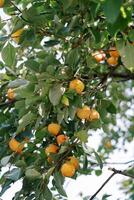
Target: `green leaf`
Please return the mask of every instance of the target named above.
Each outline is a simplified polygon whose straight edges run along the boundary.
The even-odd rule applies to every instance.
[[[23,79],[16,79],[16,80],[9,82],[10,83],[6,86],[9,88],[14,88],[22,86],[28,84],[28,81]]]
[[[63,90],[62,86],[60,84],[56,84],[52,86],[49,91],[49,97],[50,101],[53,105],[54,106],[58,105],[59,104],[64,91]]]
[[[100,157],[97,152],[94,151],[94,154],[98,163],[99,164],[101,169],[103,168],[103,163]]]
[[[132,29],[132,31],[131,29],[128,35],[128,36],[132,43],[133,41],[134,43],[134,29]]]
[[[40,103],[39,106],[38,111],[40,116],[43,117],[44,117],[46,112],[46,108],[44,103]]]
[[[62,175],[58,172],[55,172],[54,175],[55,186],[60,194],[63,196],[67,197],[67,195],[63,187],[64,179]]]
[[[120,12],[120,8],[122,4],[122,0],[117,0],[119,1],[115,0],[105,0],[104,5],[104,13],[108,22],[112,24],[115,22],[118,17]]]
[[[2,185],[2,189],[0,193],[0,196],[2,196],[7,190],[8,189],[10,188],[11,184],[13,181],[8,179],[7,179],[3,186]]]
[[[95,170],[95,174],[98,176],[100,176],[102,174],[102,170]]]
[[[18,167],[23,168],[23,169],[27,166],[25,161],[23,160],[18,160],[15,162],[15,166]]]
[[[78,63],[80,58],[79,49],[78,48],[74,48],[76,49],[72,49],[71,52],[70,50],[66,57],[65,62],[67,65],[73,68],[75,68]]]
[[[15,21],[12,32],[13,33],[20,29],[24,27],[24,22],[21,18],[17,16],[15,19]]]
[[[120,14],[115,23],[114,24],[110,24],[110,22],[107,27],[109,32],[111,35],[112,36],[114,36],[117,32],[121,30],[121,31],[127,28],[129,22],[129,18],[123,18],[121,14]]]
[[[121,56],[121,59],[126,68],[132,72],[134,72],[134,63],[133,65],[134,61],[134,55],[133,57],[134,53],[134,46],[128,43],[125,45],[126,44],[121,41],[120,41],[118,42],[117,43],[117,48]]]
[[[109,113],[116,114],[116,109],[115,105],[111,102],[107,108],[106,109]]]
[[[50,177],[54,171],[55,167],[51,167],[47,172],[48,173],[43,174],[43,179],[48,180],[49,180]]]
[[[74,0],[64,0],[62,1],[63,3],[64,10],[66,10],[73,4]]]
[[[86,130],[82,130],[78,132],[77,132],[74,134],[76,138],[77,137],[81,142],[87,143],[85,142],[88,142],[88,132]]]
[[[68,117],[72,118],[71,119],[72,121],[75,117],[76,111],[77,111],[77,107],[73,106],[70,106],[68,110]]]
[[[20,168],[17,168],[13,169],[8,173],[4,176],[8,179],[14,180],[12,181],[17,181],[21,176],[22,172]]]
[[[102,198],[102,200],[106,200],[112,195],[104,194]]]
[[[23,85],[15,89],[16,96],[20,98],[28,98],[28,97],[32,98],[33,95],[34,97],[35,84],[31,83],[25,85]]]
[[[59,111],[57,114],[57,120],[59,124],[61,124],[64,118],[64,111]]]
[[[0,42],[5,42],[9,37],[10,36],[0,36]]]
[[[14,46],[10,43],[8,43],[2,50],[2,58],[6,65],[10,66],[11,67],[15,64],[16,58],[16,51]]]
[[[88,154],[84,153],[83,158],[83,170],[87,169],[88,165],[88,162],[87,155]]]
[[[56,57],[52,54],[48,54],[50,55],[46,55],[46,57],[44,59],[44,63],[42,67],[42,72],[44,67],[45,68],[50,65],[57,65],[61,63],[55,58]]]
[[[36,61],[32,59],[29,59],[29,60],[25,62],[25,66],[29,69],[30,69],[36,72],[39,72],[39,68],[40,64]]]
[[[22,129],[26,127],[26,126],[30,124],[36,119],[36,115],[30,112],[27,113],[27,114],[22,117],[19,121],[19,125],[17,129],[17,133],[21,131],[22,131]]]
[[[53,200],[53,197],[51,192],[47,186],[46,185],[41,195],[41,199],[39,200]],[[39,190],[39,192],[40,192],[40,191]]]
[[[6,156],[1,159],[1,164],[2,166],[6,166],[9,162],[11,157],[11,154],[10,156]]]
[[[36,180],[41,178],[41,175],[37,170],[33,169],[27,169],[25,173],[26,178],[28,178],[30,180]]]
[[[59,44],[61,42],[57,40],[50,40],[45,42],[44,41],[44,46],[47,47],[52,47]]]
[[[59,152],[58,153],[58,154],[62,154],[66,152],[68,150],[68,146],[63,146],[63,144],[60,148]]]

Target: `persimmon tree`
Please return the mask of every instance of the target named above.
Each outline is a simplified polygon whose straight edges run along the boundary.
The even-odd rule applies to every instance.
[[[8,166],[9,170],[1,177],[0,181],[2,188],[0,196],[15,182],[20,179],[23,183],[21,190],[15,194],[13,200],[22,199],[35,199],[40,200],[45,199],[49,200],[54,199],[66,199],[66,193],[62,187],[66,177],[70,177],[75,179],[82,174],[88,175],[94,172],[99,176],[102,172],[103,164],[106,164],[110,153],[118,148],[118,142],[122,140],[122,148],[126,141],[131,142],[134,135],[134,127],[133,123],[134,119],[133,107],[134,65],[134,42],[133,17],[134,9],[133,1],[129,0],[126,1],[106,0],[15,0],[0,0],[0,6],[9,18],[0,21],[0,49],[2,58],[0,64],[1,71],[0,78],[0,153],[1,163],[0,167]],[[88,146],[88,140],[95,135],[98,129],[101,131],[101,136],[102,140],[96,151]],[[112,169],[114,175],[119,173],[126,176],[133,178],[132,170],[130,168],[128,173]],[[119,119],[125,126],[125,130],[118,123]],[[95,198],[97,194],[90,198]]]

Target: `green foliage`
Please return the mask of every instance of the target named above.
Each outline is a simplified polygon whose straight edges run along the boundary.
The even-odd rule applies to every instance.
[[[134,71],[133,62],[134,64],[133,52],[134,54],[134,46],[131,44],[127,43],[126,45],[123,43],[119,42],[118,44],[117,42],[117,46],[119,50],[122,60],[123,63],[126,68],[132,72]]]
[[[80,165],[72,178],[76,179],[79,175],[83,174],[88,175],[94,172],[98,177],[102,172],[103,164],[108,159],[110,154],[117,148],[120,140],[124,142],[131,142],[134,135],[134,115],[129,113],[132,108],[133,100],[134,60],[133,56],[134,52],[133,9],[133,3],[130,1],[125,1],[107,0],[103,1],[91,0],[75,0],[53,1],[20,0],[10,1],[6,0],[3,10],[10,17],[7,21],[0,19],[0,50],[2,58],[0,64],[0,157],[0,170],[5,166],[13,166],[6,173],[1,176],[0,181],[2,188],[0,195],[2,196],[11,185],[19,179],[23,180],[22,189],[14,195],[13,200],[34,199],[66,199],[67,195],[64,189],[64,184],[65,178],[60,171],[62,164],[68,162],[68,157],[74,156],[79,160]],[[90,115],[81,119],[77,116],[78,108],[82,108],[83,104],[97,110],[100,116],[100,119],[91,120]],[[58,134],[63,134],[69,138],[61,144],[57,144],[56,136],[53,136],[48,130],[48,123],[59,123],[61,128]],[[96,152],[92,147],[88,147],[87,143],[91,136],[94,138],[95,132],[99,129],[101,133],[101,141]],[[86,87],[80,95],[75,89],[69,89],[70,82],[75,79],[80,79]],[[9,142],[13,137],[24,146],[22,152],[18,153],[9,146]],[[116,58],[118,65],[108,64],[107,60],[116,49],[120,52]],[[55,144],[59,147],[57,153],[50,152],[49,156],[44,152],[49,144]],[[21,28],[23,28],[22,34],[18,36],[18,43],[10,36]],[[117,119],[123,120],[129,124],[124,129],[118,125]],[[133,195],[130,188],[127,192],[132,200]],[[94,52],[103,58],[97,61]],[[109,195],[105,194],[102,199],[108,199]],[[12,89],[10,96],[8,89]],[[10,97],[13,91],[13,98]],[[127,181],[129,186],[131,182]],[[90,197],[84,197],[85,200]]]
[[[14,46],[10,43],[9,43],[5,46],[4,47],[2,50],[2,58],[6,65],[10,66],[8,67],[13,67],[13,66],[15,63],[15,54],[16,52]]]
[[[120,12],[120,8],[122,4],[122,0],[119,0],[118,2],[115,0],[105,0],[103,7],[104,5],[104,13],[106,17],[108,22],[113,24],[117,20],[117,16],[118,17]]]

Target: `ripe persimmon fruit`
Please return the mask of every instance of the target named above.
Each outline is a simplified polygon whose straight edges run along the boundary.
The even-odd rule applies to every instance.
[[[8,99],[13,100],[15,99],[15,93],[13,89],[9,88],[7,92],[7,95]]]
[[[51,153],[57,153],[57,152],[59,148],[57,145],[53,144],[49,144],[46,148],[45,151],[46,155],[49,155]]]
[[[107,149],[111,149],[112,147],[112,145],[111,140],[106,141],[104,143],[104,147]]]
[[[49,156],[48,156],[47,160],[49,164],[52,164],[53,163],[53,159]]]
[[[60,145],[62,144],[68,140],[68,137],[66,135],[62,134],[60,135],[58,135],[56,139],[59,146]]]
[[[51,123],[48,125],[48,129],[49,133],[53,134],[51,135],[57,136],[60,131],[61,127],[59,124],[55,123]]]
[[[115,47],[111,47],[108,52],[109,52],[110,56],[113,57],[118,58],[120,56],[118,51]]]
[[[61,169],[60,169],[63,176],[68,177],[72,177],[75,173],[75,169],[74,165],[68,162],[64,163],[61,167]]]
[[[90,107],[85,105],[86,106],[81,107],[83,108],[78,108],[76,113],[78,118],[83,119],[88,119],[90,114]]]
[[[19,29],[13,33],[11,34],[11,38],[17,43],[19,43],[21,34],[23,33],[24,29],[22,28],[20,29]]]
[[[106,56],[107,55],[103,52],[105,51],[100,50],[102,51],[97,51],[93,53],[92,54],[92,55],[97,62],[101,62],[105,60]]]
[[[77,158],[73,156],[69,156],[71,157],[68,157],[68,161],[72,164],[74,165],[75,169],[78,169],[79,167],[79,162]]]
[[[0,0],[0,8],[2,8],[4,6],[5,0]]]
[[[69,88],[74,90],[77,92],[75,93],[81,94],[83,91],[85,87],[84,83],[80,80],[79,79],[76,79],[72,80],[69,84]]]
[[[107,63],[111,66],[116,66],[118,63],[118,58],[116,57],[110,57],[107,59]]]
[[[97,120],[101,117],[100,116],[99,112],[94,109],[91,109],[90,112],[89,119],[88,120],[90,121]]]
[[[19,142],[14,138],[12,138],[9,142],[9,146],[11,150],[18,153],[22,153],[23,147],[24,149],[24,142],[23,144]]]

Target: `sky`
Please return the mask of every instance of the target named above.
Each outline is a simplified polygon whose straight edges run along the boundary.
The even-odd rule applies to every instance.
[[[103,172],[102,175],[97,177],[95,174],[89,175],[83,175],[79,176],[76,180],[69,178],[68,177],[64,185],[64,187],[68,196],[68,200],[81,200],[79,194],[83,192],[84,196],[89,195],[93,195],[106,179],[110,176],[112,172],[108,170],[108,167],[114,167],[117,169],[127,169],[128,165],[110,165],[108,166],[103,168]],[[111,200],[116,200],[120,199],[121,200],[125,200],[125,197],[122,191],[119,190],[119,188],[120,182],[127,178],[120,175],[115,175],[107,185],[101,191],[97,196],[100,200],[104,193],[111,194],[112,196],[108,199]],[[126,149],[129,151],[125,152],[122,150],[116,150],[110,157],[110,162],[125,162],[131,160],[133,160],[134,156],[134,141],[130,144],[126,143]],[[7,190],[3,196],[0,198],[3,200],[12,200],[13,196],[14,196],[15,192],[20,190],[22,185],[21,182],[22,181],[18,181],[14,184],[13,184],[11,188]],[[100,141],[100,135],[96,133],[94,136],[89,139],[89,146],[95,149],[97,149],[98,146]],[[0,8],[0,15],[2,19],[6,19],[6,17]],[[1,175],[7,170],[6,166],[3,170]]]

